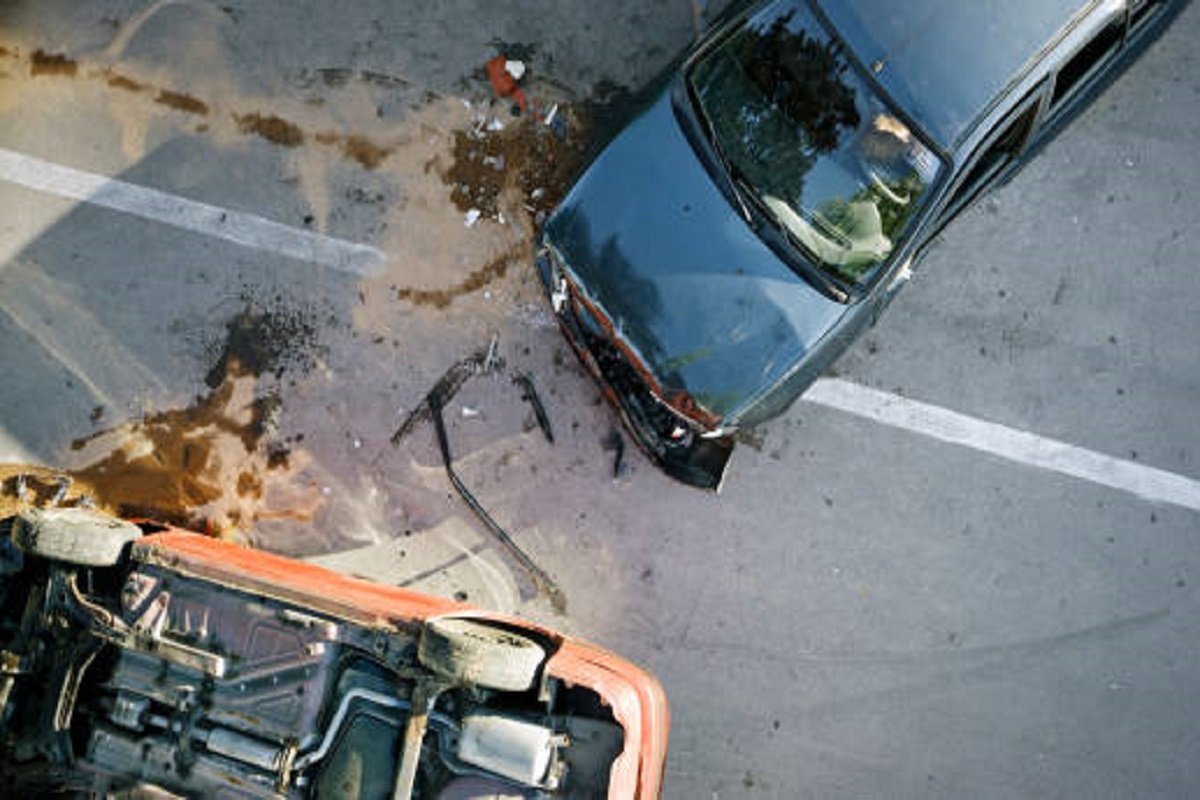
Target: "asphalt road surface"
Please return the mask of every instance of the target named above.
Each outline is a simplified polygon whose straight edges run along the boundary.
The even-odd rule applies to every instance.
[[[17,2],[0,6],[0,459],[69,468],[113,505],[171,514],[269,549],[316,558],[356,573],[500,607],[581,634],[641,662],[662,678],[674,710],[665,796],[670,799],[835,797],[1183,797],[1200,795],[1200,550],[1200,288],[1195,200],[1200,184],[1200,8],[1189,6],[1162,40],[1019,176],[950,227],[885,317],[802,402],[739,447],[721,495],[701,494],[665,479],[630,445],[614,479],[613,415],[565,346],[535,282],[528,248],[540,204],[551,200],[579,144],[695,35],[697,7],[686,0],[427,4],[384,2]],[[561,614],[452,494],[427,422],[388,441],[438,377],[494,339],[504,366],[470,379],[445,413],[463,479],[568,598]],[[528,61],[527,89],[543,117],[557,103],[568,125],[560,133],[491,99],[481,65],[500,51]],[[531,374],[555,427],[555,444],[545,442],[512,376]]]

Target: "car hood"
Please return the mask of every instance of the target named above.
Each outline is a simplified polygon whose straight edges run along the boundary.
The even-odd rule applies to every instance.
[[[843,316],[847,307],[827,297],[792,270],[755,233],[714,182],[679,125],[669,89],[610,144],[582,176],[547,223],[546,235],[587,297],[599,306],[626,344],[638,353],[665,393],[686,392],[699,406],[729,425],[750,400],[784,376]]]

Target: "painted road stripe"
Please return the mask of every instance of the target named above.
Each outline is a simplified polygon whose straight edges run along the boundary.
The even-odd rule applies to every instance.
[[[819,379],[803,396],[804,400],[870,419],[874,421],[994,455],[1016,462],[1056,472],[1134,494],[1143,498],[1200,511],[1200,482],[1177,474],[1106,455],[968,416],[946,409],[839,379]]]
[[[118,180],[52,163],[0,147],[0,178],[35,190],[100,206],[249,247],[363,276],[373,275],[381,271],[386,261],[386,254],[380,249],[284,225],[252,214],[226,209]]]

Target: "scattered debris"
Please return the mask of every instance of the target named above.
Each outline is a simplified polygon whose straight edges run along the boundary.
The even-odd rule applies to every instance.
[[[84,481],[78,481],[61,471],[28,464],[0,464],[0,520],[30,508],[54,506],[79,506],[90,507],[94,504],[91,498],[92,486]]]
[[[537,112],[506,126],[483,112],[478,114],[472,127],[454,132],[452,152],[453,162],[448,168],[439,169],[439,174],[451,190],[451,199],[461,212],[478,209],[485,218],[499,220],[505,204],[524,206],[537,225],[565,194],[583,158],[585,144],[580,135],[567,133],[567,121],[572,112],[568,107],[555,104],[547,108],[555,111],[549,126],[537,121]],[[582,131],[584,126],[571,122],[571,131]],[[504,207],[503,213],[509,216],[509,207]]]
[[[486,351],[480,351],[457,362],[449,368],[430,390],[420,404],[410,412],[389,441],[394,447],[411,433],[418,423],[429,420],[433,422],[446,473],[456,491],[508,553],[526,573],[539,591],[546,595],[555,610],[563,614],[566,610],[566,598],[554,580],[525,553],[506,530],[495,521],[465,485],[453,467],[453,460],[442,411],[471,376],[495,372],[504,369],[504,362],[498,351],[499,337],[494,334]],[[526,400],[534,404],[535,413],[549,441],[554,442],[549,421],[529,375],[523,374],[514,378],[513,382],[522,386]],[[468,412],[479,413],[474,409],[463,406],[463,416],[472,416]]]
[[[483,415],[481,411],[472,407],[464,405],[461,410],[463,418],[470,419],[479,418]]]
[[[498,352],[499,342],[499,334],[493,333],[489,343],[488,349],[484,358],[483,369],[487,373],[503,367],[503,361]]]
[[[537,391],[531,375],[527,373],[521,373],[513,377],[513,382],[522,388],[522,399],[531,405],[537,422],[548,442],[554,443],[554,437],[549,417]]]
[[[485,65],[485,71],[495,94],[501,98],[512,98],[516,104],[515,108],[517,114],[525,112],[528,102],[523,89],[517,84],[526,71],[523,62],[509,60],[503,55],[499,55],[488,61]]]
[[[464,223],[465,227],[470,228],[474,226],[481,216],[481,211],[475,207],[467,210],[464,217]]]
[[[604,450],[614,453],[613,466],[613,480],[623,477],[627,473],[628,469],[624,459],[625,453],[625,447],[624,440],[619,431],[613,428],[603,442],[602,446]]]
[[[452,365],[435,384],[426,397],[417,407],[410,411],[396,431],[392,435],[389,441],[393,446],[397,445],[415,429],[417,424],[431,420],[431,412],[428,398],[435,395],[441,398],[443,404],[456,395],[468,378],[482,371],[486,356],[486,353],[476,353]]]
[[[55,506],[59,505],[66,497],[73,481],[69,476],[64,476],[57,477],[55,491],[50,501],[50,505]]]
[[[427,398],[447,476],[458,493],[513,558],[521,565],[540,591],[544,593],[558,613],[565,614],[567,608],[566,597],[553,579],[535,563],[501,526],[495,521],[464,484],[454,469],[452,456],[442,414],[442,399],[431,392]]]
[[[15,483],[15,494],[19,502],[27,502],[29,496],[27,475],[24,472],[16,476]]]
[[[509,59],[504,62],[504,69],[515,81],[519,82],[524,76],[526,69],[524,62],[517,60]]]

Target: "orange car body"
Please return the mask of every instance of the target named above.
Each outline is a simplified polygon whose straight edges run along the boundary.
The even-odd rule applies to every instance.
[[[515,794],[521,797],[606,797],[610,800],[654,800],[660,796],[669,722],[665,693],[651,674],[610,652],[520,619],[337,573],[315,565],[154,523],[134,524],[81,509],[31,511],[0,522],[0,765],[14,792],[121,792],[144,786],[164,797],[207,796],[269,800],[331,796],[436,800]]]
[[[604,700],[625,732],[624,748],[614,762],[610,775],[609,800],[649,800],[660,796],[669,725],[669,713],[665,695],[658,681],[643,669],[614,654],[593,645],[558,634],[524,620],[476,610],[467,605],[398,588],[372,583],[307,563],[188,532],[176,530],[148,535],[134,544],[136,560],[161,563],[170,569],[296,604],[371,626],[420,623],[434,616],[468,613],[475,618],[488,619],[531,631],[559,642],[559,647],[544,667],[548,676],[592,689]]]

